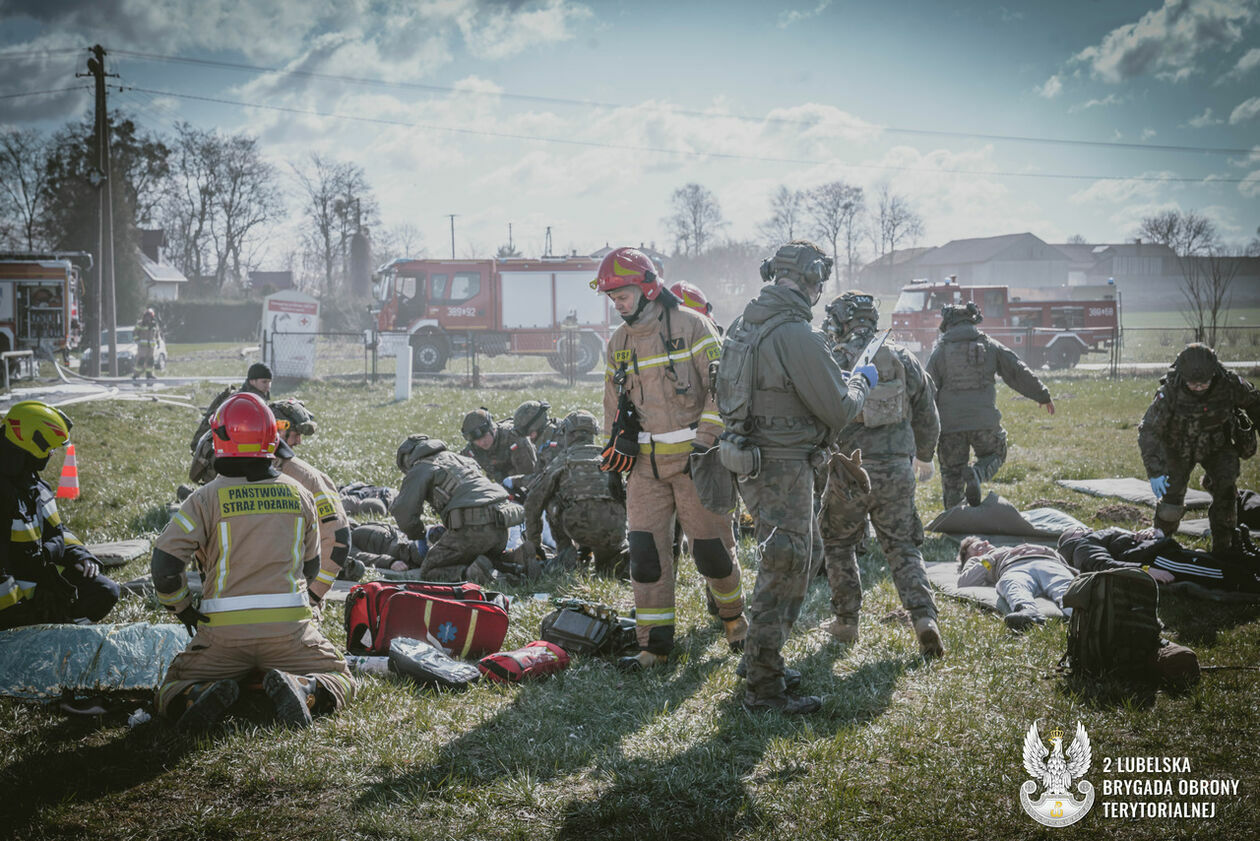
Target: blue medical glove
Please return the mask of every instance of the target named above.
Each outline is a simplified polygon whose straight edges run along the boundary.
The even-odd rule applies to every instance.
[[[876,369],[874,365],[868,364],[856,368],[853,373],[863,375],[866,379],[870,387],[873,388],[878,385],[879,377]]]
[[[1162,499],[1169,487],[1168,475],[1162,475],[1150,478],[1150,485],[1157,500]]]

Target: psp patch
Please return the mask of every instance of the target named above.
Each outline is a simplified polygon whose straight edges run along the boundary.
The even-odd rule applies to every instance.
[[[721,354],[721,349],[717,346],[711,346],[706,349],[706,353],[707,359],[711,361],[718,360]]]
[[[217,489],[221,516],[228,517],[257,514],[270,514],[281,513],[298,515],[302,512],[297,488],[289,485],[276,483],[272,484],[230,486]]]
[[[619,363],[624,362],[629,363],[633,357],[633,351],[630,349],[626,349],[622,350],[615,350],[613,356],[613,361]]]

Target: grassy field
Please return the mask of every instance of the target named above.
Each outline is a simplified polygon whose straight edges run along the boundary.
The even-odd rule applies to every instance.
[[[102,719],[67,718],[52,708],[0,700],[0,774],[6,838],[237,838],[752,839],[1253,838],[1260,820],[1258,673],[1215,671],[1186,694],[1122,695],[1069,684],[1051,673],[1065,646],[1062,624],[1013,637],[996,617],[940,596],[938,600],[948,656],[929,665],[920,659],[878,546],[863,559],[864,597],[861,639],[854,647],[832,644],[818,627],[830,614],[825,583],[815,581],[785,655],[804,675],[807,690],[827,696],[821,713],[804,719],[748,716],[738,703],[742,688],[719,630],[704,611],[700,579],[688,560],[678,576],[678,643],[674,660],[657,674],[624,676],[607,661],[586,658],[546,682],[517,687],[477,686],[464,693],[432,693],[400,680],[367,677],[355,705],[301,733],[276,729],[258,704],[205,738],[181,739],[161,721],[128,730],[125,715],[149,699],[123,699]],[[1019,506],[1056,505],[1090,524],[1137,525],[1151,512],[1073,493],[1053,484],[1059,478],[1141,475],[1135,427],[1157,384],[1153,378],[1105,379],[1049,380],[1059,411],[1054,417],[1000,389],[1011,454],[994,487]],[[1186,756],[1191,777],[1240,779],[1239,796],[1218,797],[1214,820],[1107,819],[1100,805],[1074,827],[1046,832],[1018,806],[1023,735],[1033,719],[1067,729],[1082,721],[1094,746],[1090,780],[1101,789],[1105,757]],[[90,541],[158,533],[187,464],[186,443],[195,421],[186,409],[157,404],[95,402],[71,407],[83,497],[61,508],[74,530]],[[483,404],[502,417],[526,398],[546,397],[557,415],[579,407],[598,410],[599,386],[520,388],[417,387],[410,403],[393,403],[391,385],[333,380],[297,390],[317,416],[321,433],[303,443],[302,455],[341,482],[399,483],[393,452],[406,433],[421,431],[455,441],[464,411]],[[1260,636],[1260,608],[1165,597],[1160,606],[1168,637],[1195,647],[1204,665],[1255,665]],[[506,648],[535,639],[547,604],[529,598],[534,592],[583,595],[628,609],[633,603],[629,584],[579,574],[546,578],[517,590]],[[132,598],[116,607],[113,621],[166,620],[156,603]],[[938,478],[920,487],[916,499],[925,523],[941,509]],[[924,546],[929,561],[952,558],[954,544],[931,535]],[[322,626],[334,641],[343,642],[341,606],[327,609]],[[171,366],[244,368],[239,359],[176,361]],[[746,540],[740,551],[750,592],[757,561]],[[147,571],[147,557],[116,571],[122,580]],[[1246,464],[1241,486],[1260,487],[1255,460]],[[218,389],[207,384],[196,391],[203,405]]]

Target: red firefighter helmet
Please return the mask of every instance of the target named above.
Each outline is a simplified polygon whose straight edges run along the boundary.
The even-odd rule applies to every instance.
[[[658,297],[664,286],[650,258],[638,249],[623,247],[615,250],[606,255],[600,265],[596,279],[591,282],[591,288],[600,293],[607,293],[619,288],[633,285],[639,287],[646,299],[650,301]]]
[[[272,458],[276,450],[278,434],[275,417],[265,402],[256,394],[239,392],[227,398],[218,409],[211,425],[213,435],[214,453],[216,457],[235,457]]]
[[[678,281],[670,287],[672,293],[680,300],[682,304],[706,316],[711,317],[713,307],[701,289],[685,281]]]

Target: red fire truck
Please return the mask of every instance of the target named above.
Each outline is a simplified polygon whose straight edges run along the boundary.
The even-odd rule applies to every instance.
[[[0,253],[0,351],[31,349],[39,357],[51,359],[55,352],[65,358],[70,351],[77,348],[82,330],[80,265],[75,262],[85,263],[84,269],[91,267],[91,255],[78,252],[45,254]]]
[[[983,311],[982,330],[1014,351],[1033,369],[1048,364],[1051,369],[1072,368],[1085,354],[1106,352],[1116,337],[1119,320],[1119,304],[1113,286],[1052,287],[1020,289],[1003,286],[962,286],[955,283],[914,282],[902,288],[892,314],[893,335],[906,347],[926,359],[938,337],[942,306],[963,304],[974,301]]]
[[[413,350],[413,365],[421,372],[442,371],[451,355],[465,352],[471,347],[488,355],[510,354],[544,356],[556,371],[582,373],[592,370],[601,360],[610,330],[607,297],[593,292],[589,285],[598,270],[599,260],[574,256],[536,259],[432,260],[398,259],[382,268],[374,278],[375,320],[385,346],[389,333],[406,337]]]

